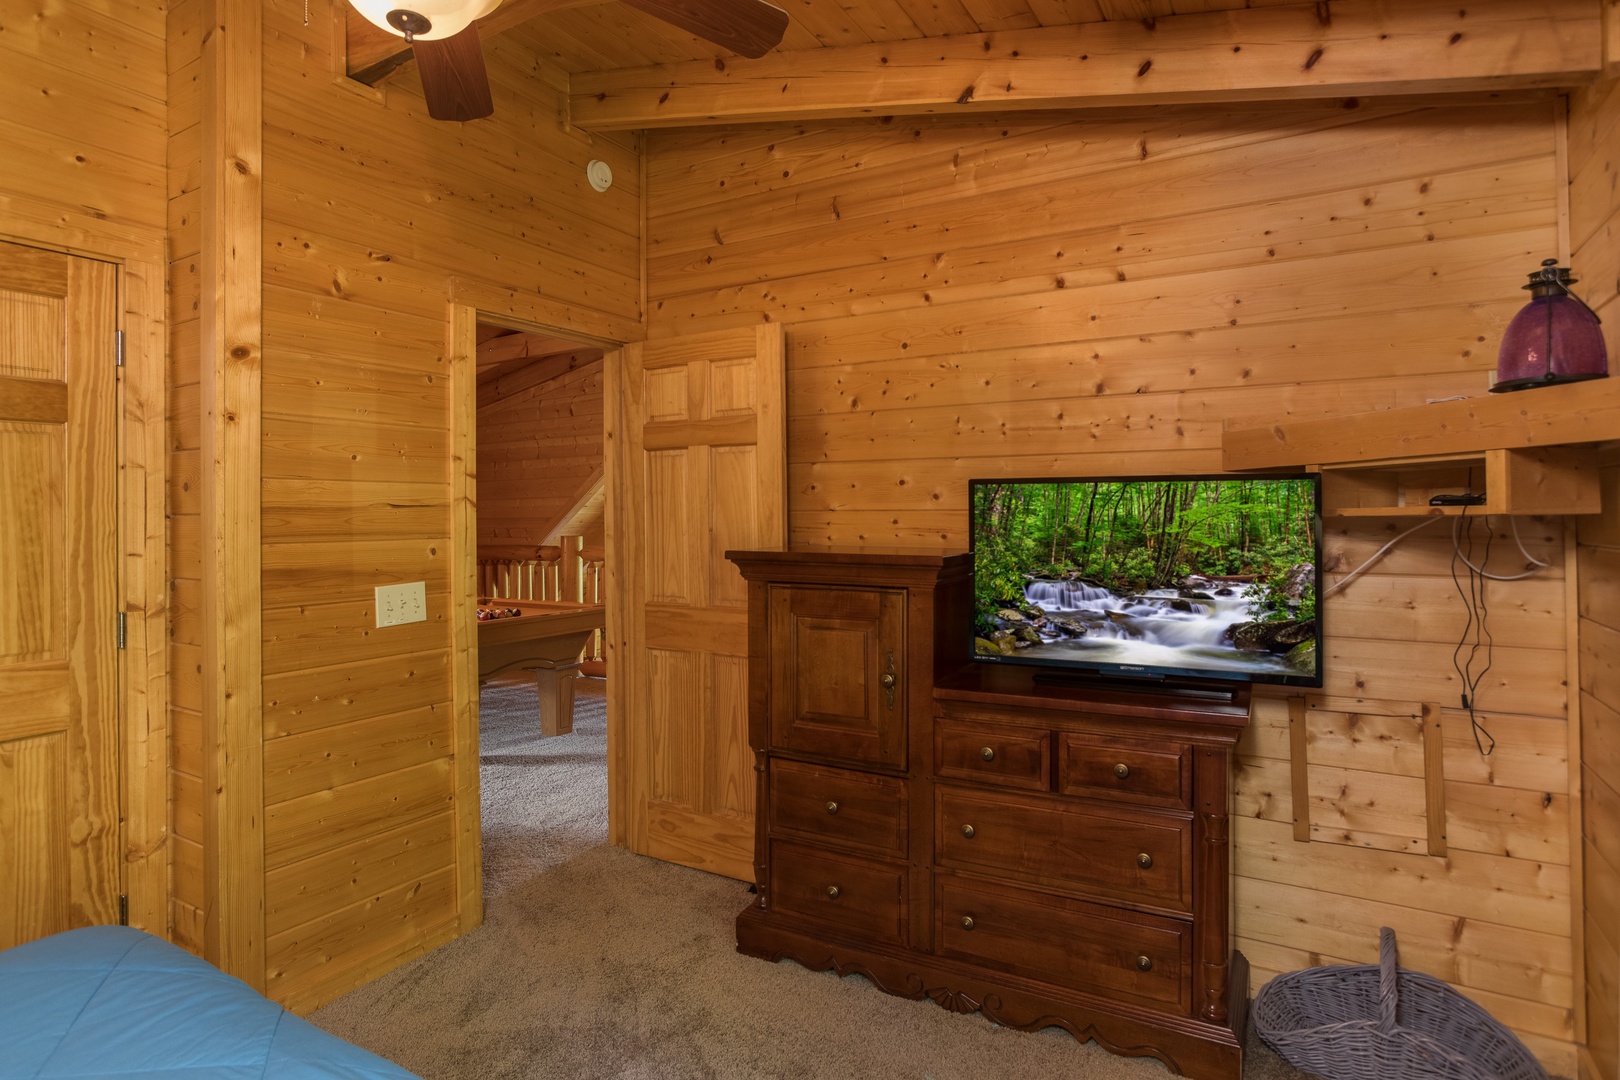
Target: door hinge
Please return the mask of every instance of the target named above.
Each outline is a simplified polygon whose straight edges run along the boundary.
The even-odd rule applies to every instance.
[[[125,649],[127,644],[127,613],[120,611],[117,615],[117,648],[121,650]]]
[[[126,894],[120,894],[118,899],[119,921],[119,926],[128,926],[128,898]]]
[[[121,329],[116,332],[116,367],[123,367],[125,364],[125,357],[126,353],[125,342],[125,332]]]

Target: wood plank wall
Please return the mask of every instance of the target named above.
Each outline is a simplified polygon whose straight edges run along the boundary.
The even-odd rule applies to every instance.
[[[448,301],[508,295],[513,311],[544,297],[605,323],[639,319],[639,151],[633,136],[598,139],[562,124],[564,80],[523,48],[496,37],[487,44],[495,117],[466,125],[432,122],[409,72],[379,95],[338,84],[332,30],[342,0],[312,0],[306,26],[303,0],[267,0],[264,15],[263,625],[268,993],[297,1010],[311,1009],[479,922],[482,912],[457,910],[451,717],[449,571],[451,520]],[[373,628],[373,585],[425,580],[429,620],[380,630]],[[607,160],[618,179],[609,193],[591,192],[583,173],[590,158]]]
[[[1603,516],[1582,518],[1578,532],[1581,761],[1583,807],[1581,837],[1586,904],[1583,923],[1588,1057],[1582,1060],[1582,1077],[1620,1078],[1620,446],[1605,447]],[[1607,81],[1571,96],[1569,144],[1572,265],[1582,283],[1577,289],[1603,318],[1612,372],[1620,365],[1620,193],[1615,187],[1620,171],[1620,81]]]
[[[170,650],[171,931],[175,942],[201,956],[204,950],[204,931],[202,647],[201,411],[200,396],[201,106],[200,102],[202,18],[201,0],[178,0],[168,9],[169,132],[168,136],[169,336],[168,426],[169,440]]]
[[[1559,250],[1555,102],[1527,98],[1488,106],[1383,103],[1201,108],[963,120],[873,120],[654,133],[647,146],[649,337],[776,320],[787,322],[791,541],[963,548],[970,476],[1125,475],[1218,470],[1221,427],[1395,407],[1484,389],[1502,327],[1521,304],[1520,275]],[[1328,682],[1306,751],[1314,770],[1340,770],[1342,792],[1321,785],[1320,830],[1308,844],[1293,840],[1287,711],[1282,695],[1265,696],[1244,745],[1235,831],[1237,932],[1260,983],[1276,972],[1323,962],[1373,960],[1380,924],[1398,929],[1405,963],[1450,979],[1515,1027],[1552,1066],[1570,1070],[1573,1048],[1562,524],[1525,522],[1525,545],[1551,567],[1528,582],[1490,586],[1496,661],[1480,697],[1500,748],[1483,760],[1456,709],[1442,714],[1450,857],[1431,857],[1399,835],[1422,816],[1420,703],[1458,703],[1451,655],[1464,615],[1450,578],[1451,542],[1438,530],[1412,539],[1326,607]],[[1348,571],[1394,535],[1390,526],[1335,524],[1326,543],[1330,567]],[[1513,545],[1499,521],[1496,562]]]
[[[17,0],[0,2],[0,143],[0,195],[97,213],[111,221],[161,231],[165,223],[163,200],[165,122],[164,5],[156,0],[111,3],[106,0],[63,0],[46,5]],[[49,241],[51,237],[33,236],[26,239]]]
[[[477,413],[478,435],[477,467],[480,487],[478,507],[478,541],[480,545],[540,545],[574,505],[594,477],[601,478],[603,465],[603,363],[597,361],[480,408]],[[602,530],[599,520],[592,538],[599,543]]]

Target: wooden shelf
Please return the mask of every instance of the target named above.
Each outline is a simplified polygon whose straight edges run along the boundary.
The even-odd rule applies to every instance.
[[[1595,444],[1620,438],[1620,380],[1607,379],[1413,407],[1224,432],[1223,465],[1232,471],[1312,466],[1322,472],[1324,516],[1373,518],[1478,515],[1576,515],[1602,512]],[[1431,495],[1476,493],[1485,495],[1485,503],[1466,507],[1429,506]]]
[[[1514,514],[1521,515],[1597,514],[1601,509],[1596,452],[1589,447],[1549,447],[1522,449],[1495,449],[1476,454],[1438,455],[1434,457],[1388,461],[1321,464],[1324,514],[1331,517],[1407,517]],[[1487,501],[1473,506],[1431,506],[1428,499],[1435,494],[1482,493]]]
[[[1223,437],[1223,468],[1235,471],[1297,467],[1311,464],[1370,462],[1483,452],[1503,448],[1555,447],[1620,440],[1620,379],[1610,378],[1397,409],[1257,428],[1227,430]]]

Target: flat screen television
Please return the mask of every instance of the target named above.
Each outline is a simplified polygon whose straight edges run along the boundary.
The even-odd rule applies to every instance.
[[[1252,476],[1223,475],[1092,479],[981,479],[970,482],[970,528],[975,580],[973,659],[988,664],[1034,665],[1079,676],[1171,681],[1229,680],[1320,687],[1322,683],[1320,480],[1313,474]]]

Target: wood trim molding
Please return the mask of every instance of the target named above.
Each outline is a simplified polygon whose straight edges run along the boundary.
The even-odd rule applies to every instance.
[[[620,130],[776,120],[1203,102],[1257,101],[1574,86],[1595,80],[1603,66],[1601,12],[1588,0],[1551,0],[1533,7],[1513,0],[1478,0],[1465,6],[1391,5],[1375,0],[1334,0],[1324,3],[1203,13],[777,53],[752,61],[695,61],[645,68],[581,73],[571,78],[570,123],[589,130]]]
[[[1575,519],[1566,518],[1563,523],[1564,541],[1564,561],[1567,718],[1570,882],[1573,1001],[1573,1039],[1578,1044],[1588,1043],[1588,1018],[1585,917],[1587,911],[1586,894],[1584,830],[1585,818],[1582,688],[1581,609],[1579,543]]]
[[[451,479],[452,549],[450,555],[451,588],[452,708],[455,752],[456,882],[459,931],[464,934],[483,922],[481,822],[478,738],[479,709],[477,614],[478,581],[476,453],[477,397],[476,375],[478,311],[473,307],[452,304],[449,310],[449,350],[451,374]]]
[[[205,952],[208,960],[262,992],[266,983],[261,594],[262,170],[262,4],[257,0],[206,0],[202,49],[202,273],[201,342],[203,581],[204,661],[203,665],[204,741]]]
[[[1425,806],[1427,825],[1427,851],[1428,856],[1443,857],[1448,853],[1444,758],[1443,713],[1439,703],[1427,702],[1420,706],[1424,751]]]
[[[769,322],[755,326],[755,355],[759,358],[754,407],[756,427],[760,430],[781,432],[781,438],[767,440],[756,448],[758,463],[758,488],[755,495],[760,523],[768,522],[769,533],[761,533],[759,545],[787,550],[789,543],[787,412],[787,356],[786,327],[780,322]]]
[[[1290,696],[1287,700],[1290,742],[1290,774],[1294,841],[1307,843],[1311,842],[1307,714],[1306,700],[1301,696]]]
[[[625,719],[633,703],[630,667],[634,659],[629,647],[633,613],[626,599],[634,585],[636,574],[634,563],[639,556],[633,537],[626,535],[620,524],[624,500],[636,497],[631,487],[630,442],[636,437],[627,420],[625,394],[627,389],[626,364],[639,364],[641,344],[631,344],[604,357],[604,482],[607,494],[604,510],[604,559],[602,582],[606,610],[603,646],[610,676],[607,681],[609,841],[616,847],[644,850],[645,822],[638,820],[630,803],[629,771],[635,763]]]
[[[486,322],[494,322],[514,329],[562,334],[580,342],[611,350],[626,342],[645,340],[646,328],[643,322],[542,297],[532,291],[492,286],[481,282],[460,278],[451,278],[449,284],[451,303],[476,309]]]

